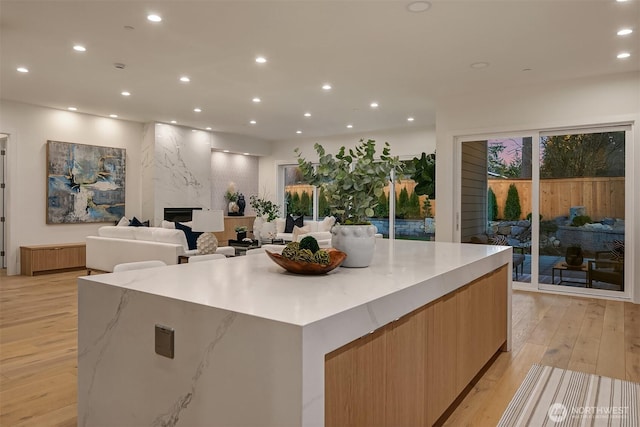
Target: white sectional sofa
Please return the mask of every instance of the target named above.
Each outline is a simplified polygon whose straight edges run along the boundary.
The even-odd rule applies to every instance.
[[[298,241],[307,236],[313,236],[318,242],[320,247],[331,247],[331,229],[335,223],[335,217],[327,217],[321,221],[304,220],[303,225],[303,229],[297,236],[296,240]],[[276,226],[276,238],[289,242],[294,240],[294,233],[285,233],[286,219],[282,218],[278,218],[275,220]]]
[[[98,229],[98,236],[87,236],[86,241],[86,266],[89,273],[93,270],[112,272],[115,265],[123,263],[152,260],[159,260],[169,265],[177,264],[180,255],[195,255],[196,250],[189,250],[187,240],[182,230],[156,227],[139,227],[103,226]],[[234,249],[230,247],[221,247],[217,252],[227,255],[233,255]]]

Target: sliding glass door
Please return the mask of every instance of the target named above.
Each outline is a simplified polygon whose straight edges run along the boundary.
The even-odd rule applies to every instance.
[[[624,162],[629,156],[630,125],[595,129],[581,129],[534,133],[530,136],[509,137],[498,135],[462,140],[460,146],[460,201],[456,229],[461,242],[506,245],[513,247],[514,281],[526,287],[531,286],[546,290],[613,296],[629,295],[629,266],[625,258],[625,246],[629,237],[625,224],[628,207],[626,193],[629,187],[626,177],[629,166]]]
[[[607,291],[618,293],[625,291],[625,199],[626,171],[625,162],[626,132],[624,128],[595,129],[547,133],[541,133],[539,141],[540,175],[539,199],[540,209],[539,247],[540,251],[538,266],[540,288],[558,290],[578,289],[592,293]]]

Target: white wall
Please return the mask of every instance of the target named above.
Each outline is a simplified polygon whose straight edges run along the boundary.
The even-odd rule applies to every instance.
[[[228,209],[228,204],[225,198],[225,194],[231,182],[235,184],[236,190],[244,195],[246,204],[245,215],[253,215],[255,212],[249,207],[250,196],[258,194],[258,168],[259,161],[258,157],[247,155],[213,151],[211,155],[211,178],[212,184],[211,209],[221,209],[226,213]]]
[[[260,178],[259,182],[261,194],[265,193],[274,200],[278,194],[277,171],[279,164],[297,164],[294,149],[299,147],[304,157],[308,160],[317,161],[317,156],[313,148],[314,143],[320,143],[328,153],[335,153],[342,145],[348,148],[356,146],[360,139],[372,139],[377,141],[376,148],[382,150],[385,141],[391,144],[391,154],[399,156],[404,159],[409,159],[423,152],[432,153],[436,148],[435,127],[421,127],[409,125],[404,128],[362,133],[355,132],[348,134],[322,138],[298,138],[282,141],[274,142],[272,154],[260,158],[259,169]],[[282,206],[283,200],[276,201]]]
[[[437,135],[437,231],[436,236],[439,241],[453,241],[455,234],[455,219],[454,196],[457,192],[455,186],[458,181],[456,177],[455,138],[462,136],[566,127],[575,127],[616,123],[634,123],[633,145],[628,144],[631,155],[627,163],[627,179],[630,184],[626,196],[631,203],[626,219],[636,240],[628,253],[634,261],[633,265],[640,265],[640,197],[634,196],[640,189],[640,150],[635,148],[640,142],[640,73],[626,73],[603,77],[577,79],[550,84],[508,89],[497,91],[484,91],[442,100],[438,103],[436,123]],[[634,299],[640,303],[640,281],[636,273]]]
[[[126,149],[126,216],[140,215],[141,210],[140,191],[140,145],[143,135],[143,124],[99,117],[5,101],[0,101],[0,130],[10,134],[9,145],[7,151],[8,173],[7,206],[7,271],[10,275],[19,273],[19,249],[20,245],[83,242],[87,235],[96,234],[98,227],[105,224],[72,224],[46,225],[46,140],[51,140],[122,148]]]

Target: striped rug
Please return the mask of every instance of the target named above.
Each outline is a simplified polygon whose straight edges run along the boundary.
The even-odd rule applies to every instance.
[[[532,367],[504,413],[498,425],[502,427],[544,426],[563,427],[596,427],[603,426],[636,427],[640,426],[640,384],[636,383],[536,364]]]

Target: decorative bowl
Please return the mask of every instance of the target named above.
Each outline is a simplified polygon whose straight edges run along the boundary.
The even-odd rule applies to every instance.
[[[325,274],[340,266],[347,256],[344,252],[332,248],[325,250],[329,253],[330,259],[330,264],[322,264],[300,261],[296,261],[285,258],[280,254],[267,251],[264,252],[277,264],[289,272],[304,275],[316,275]]]

